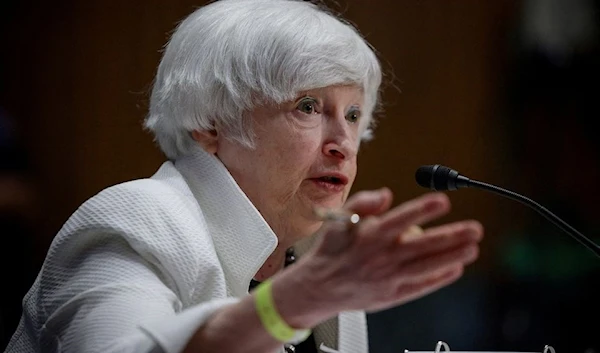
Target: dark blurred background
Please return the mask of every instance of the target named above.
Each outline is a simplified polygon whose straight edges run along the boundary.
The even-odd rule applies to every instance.
[[[388,186],[394,191],[396,203],[426,192],[414,183],[414,169],[423,164],[443,163],[474,179],[509,188],[536,200],[599,244],[600,143],[592,123],[599,117],[600,49],[600,2],[596,0],[504,0],[498,1],[382,0],[378,1],[340,0],[325,2],[356,25],[379,52],[386,71],[383,112],[375,140],[362,147],[355,190]],[[0,216],[2,288],[0,302],[0,347],[4,348],[19,319],[21,299],[35,278],[52,238],[79,204],[108,185],[151,175],[164,159],[141,125],[147,106],[148,91],[164,45],[177,22],[204,2],[185,0],[161,1],[33,1],[0,3]],[[439,222],[465,218],[477,218],[487,227],[480,258],[457,283],[404,306],[369,315],[372,352],[379,353],[434,349],[438,339],[448,343],[452,350],[524,351],[541,352],[545,345],[552,345],[558,353],[600,353],[598,317],[600,313],[600,259],[530,208],[490,193],[471,189],[449,193],[454,211]]]

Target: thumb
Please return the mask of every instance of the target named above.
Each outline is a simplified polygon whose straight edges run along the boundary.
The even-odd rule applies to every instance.
[[[361,216],[374,215],[380,214],[388,210],[391,205],[393,197],[391,190],[386,187],[376,190],[370,190],[360,191],[351,196],[345,203],[344,208],[345,209]]]

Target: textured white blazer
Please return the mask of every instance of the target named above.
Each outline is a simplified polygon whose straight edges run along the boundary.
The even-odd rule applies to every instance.
[[[71,353],[104,352],[181,352],[188,340],[212,312],[221,307],[235,302],[247,294],[250,280],[276,247],[277,237],[219,160],[197,148],[193,154],[175,162],[166,161],[152,177],[127,182],[107,188],[83,203],[66,222],[53,241],[38,277],[23,300],[23,313],[20,323],[5,352],[67,352]],[[368,349],[366,318],[364,312],[346,312],[314,329],[317,344],[326,353],[332,348],[344,353],[366,353]]]

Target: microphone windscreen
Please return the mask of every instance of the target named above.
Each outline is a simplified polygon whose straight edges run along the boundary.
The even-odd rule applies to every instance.
[[[418,168],[415,174],[416,181],[420,186],[437,191],[456,190],[457,186],[456,183],[456,179],[459,175],[457,172],[450,168],[442,165],[437,164],[435,165],[425,165]]]
[[[421,186],[428,189],[432,188],[432,183],[433,173],[436,168],[435,165],[425,165],[418,168],[415,174],[415,178],[417,183]]]

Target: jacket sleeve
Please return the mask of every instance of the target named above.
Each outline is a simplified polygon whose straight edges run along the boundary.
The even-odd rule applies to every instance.
[[[50,343],[50,351],[71,352],[181,352],[194,333],[214,311],[226,305],[236,302],[237,298],[215,298],[182,310],[182,301],[171,288],[165,284],[151,264],[142,259],[138,254],[122,242],[113,239],[91,249],[61,285],[47,290],[45,300],[53,299],[62,302],[50,315],[41,332],[41,341]],[[87,288],[81,292],[82,286]],[[47,273],[46,275],[61,275]]]
[[[228,296],[218,257],[202,222],[201,211],[192,203],[160,185],[148,181],[108,189],[84,203],[70,218],[53,241],[39,275],[24,301],[23,318],[6,352],[63,352],[67,353],[96,352],[181,352],[193,334],[215,310],[240,300]]]

